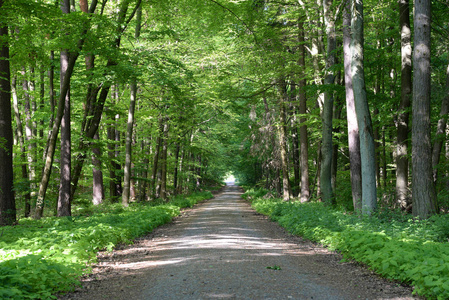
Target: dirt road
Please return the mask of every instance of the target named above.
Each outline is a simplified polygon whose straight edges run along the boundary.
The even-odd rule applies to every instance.
[[[191,210],[186,211],[185,215],[171,224],[161,227],[132,246],[110,253],[100,254],[100,261],[94,270],[94,274],[85,280],[82,287],[74,293],[60,297],[60,299],[413,299],[410,288],[387,282],[353,263],[339,263],[342,257],[301,239],[290,235],[265,217],[255,213],[245,201],[240,198],[241,192],[237,186],[227,186],[223,193]]]

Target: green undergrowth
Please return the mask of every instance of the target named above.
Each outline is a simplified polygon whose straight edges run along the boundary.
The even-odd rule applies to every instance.
[[[156,227],[168,222],[180,213],[180,208],[190,207],[198,202],[212,197],[211,192],[201,192],[185,197],[178,196],[168,203],[162,203],[156,206],[147,204],[133,204],[129,207],[125,208],[118,204],[108,205],[102,205],[83,211],[80,216],[59,218],[51,217],[38,220],[22,219],[17,226],[0,227],[0,299],[48,299],[55,298],[53,294],[63,291],[70,291],[78,284],[80,275],[91,272],[89,266],[96,261],[96,252],[105,249],[110,251],[118,244],[129,244],[136,238],[150,232]]]
[[[321,244],[333,250],[338,250],[348,259],[353,259],[366,265],[384,277],[409,284],[414,287],[414,293],[433,299],[449,299],[449,215],[434,216],[427,220],[416,220],[409,216],[389,211],[378,212],[373,217],[359,217],[343,211],[336,210],[319,203],[284,202],[280,199],[263,197],[267,191],[253,190],[248,190],[244,197],[252,202],[252,206],[259,212],[269,216],[290,232]]]

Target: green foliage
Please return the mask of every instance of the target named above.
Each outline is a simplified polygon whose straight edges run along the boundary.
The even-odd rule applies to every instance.
[[[353,259],[367,265],[381,275],[391,279],[398,280],[413,285],[416,293],[430,298],[445,299],[449,298],[449,246],[447,242],[449,235],[449,217],[445,215],[434,216],[427,220],[418,220],[398,212],[384,211],[378,212],[376,216],[363,218],[327,207],[320,203],[314,203],[284,202],[279,199],[267,199],[260,198],[252,200],[252,205],[258,212],[268,215],[292,233],[322,244],[333,250],[339,250],[347,258]]]
[[[0,299],[46,299],[55,298],[52,294],[61,291],[70,291],[78,282],[78,278],[84,273],[89,272],[89,264],[96,261],[96,252],[104,249],[110,251],[118,244],[131,243],[135,238],[151,231],[156,227],[168,222],[180,212],[180,208],[190,207],[202,200],[213,197],[210,192],[202,192],[186,196],[178,196],[170,202],[157,206],[151,206],[147,204],[134,203],[129,208],[125,208],[118,204],[108,205],[101,205],[85,211],[79,211],[85,215],[87,211],[91,216],[81,216],[61,218],[45,218],[40,220],[22,219],[17,226],[2,228],[0,246]]]

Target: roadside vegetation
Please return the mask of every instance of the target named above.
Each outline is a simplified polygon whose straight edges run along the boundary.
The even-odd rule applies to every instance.
[[[80,276],[89,273],[91,264],[96,262],[96,253],[101,250],[111,251],[119,244],[131,244],[133,240],[152,231],[156,227],[171,221],[173,217],[177,216],[182,208],[190,207],[203,200],[212,198],[212,193],[208,191],[194,193],[188,196],[175,196],[169,202],[159,201],[140,203],[133,203],[128,207],[124,207],[119,203],[83,206],[75,206],[73,216],[61,218],[49,217],[40,220],[22,219],[14,226],[2,227],[0,234],[0,299],[54,299],[56,292],[72,290],[79,282]]]
[[[414,293],[432,299],[449,299],[449,292],[449,220],[449,215],[435,215],[426,220],[421,220],[400,212],[379,209],[372,217],[358,216],[344,209],[336,209],[319,202],[302,203],[298,201],[286,202],[279,198],[270,197],[267,190],[261,189],[248,189],[244,196],[258,212],[268,216],[292,233],[321,244],[332,250],[336,250],[342,253],[345,259],[351,259],[366,265],[374,271],[387,278],[409,284],[414,287]]]

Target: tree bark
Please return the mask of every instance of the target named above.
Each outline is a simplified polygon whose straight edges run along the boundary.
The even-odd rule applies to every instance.
[[[8,37],[8,26],[1,26],[0,31],[1,42],[0,47],[0,142],[1,140],[0,154],[0,226],[9,225],[13,224],[16,220],[16,212],[15,199],[13,185],[13,134],[12,127],[11,104],[10,68],[9,55],[9,46],[6,41]],[[4,1],[0,0],[0,9],[2,8]]]
[[[156,190],[157,182],[157,175],[159,164],[159,159],[162,140],[162,135],[164,126],[163,123],[163,118],[159,116],[159,127],[158,125],[159,130],[157,134],[156,144],[155,149],[153,160],[152,178],[151,187],[152,195],[153,199],[158,197],[157,196],[157,188]]]
[[[168,148],[168,133],[169,127],[168,122],[165,122],[164,127],[162,144],[161,159],[161,170],[160,191],[160,198],[164,200],[167,200],[167,162],[168,154],[167,156]]]
[[[27,157],[28,179],[30,183],[31,198],[34,198],[36,186],[35,185],[36,174],[35,169],[36,160],[35,159],[35,154],[36,146],[34,133],[33,122],[33,118],[35,111],[31,102],[32,94],[31,86],[30,81],[26,79],[26,70],[23,66],[21,73],[24,78],[22,83],[22,87],[24,94],[25,121],[25,138],[27,142],[27,151],[25,152]]]
[[[449,111],[449,66],[448,64],[446,75],[446,96],[443,98],[441,106],[440,115],[441,118],[438,121],[435,137],[435,141],[433,145],[432,155],[432,159],[433,179],[435,183],[437,183],[438,177],[438,171],[440,158],[443,144],[445,140],[446,134],[447,118]]]
[[[361,171],[362,179],[362,214],[370,215],[376,209],[377,205],[376,173],[375,152],[372,123],[366,95],[363,60],[364,58],[363,48],[364,50],[363,23],[363,0],[351,0],[351,7],[352,11],[351,28],[352,37],[351,46],[351,68],[354,99],[358,125],[360,138]]]
[[[415,36],[413,59],[413,92],[412,131],[412,189],[413,215],[422,218],[426,218],[437,212],[436,195],[433,181],[431,147],[430,117],[431,73],[430,59],[431,53],[431,4],[430,0],[415,1],[414,30]]]
[[[174,195],[177,195],[178,193],[178,170],[181,171],[180,158],[179,160],[180,148],[180,144],[179,141],[176,145],[175,154],[175,163],[174,174],[173,183]],[[182,160],[181,161],[182,163]]]
[[[401,33],[401,55],[402,59],[401,74],[401,100],[399,105],[399,109],[397,125],[396,167],[396,195],[398,204],[402,209],[406,209],[410,205],[410,200],[408,188],[408,165],[409,163],[407,154],[408,150],[409,115],[409,110],[411,105],[412,83],[412,63],[411,58],[412,54],[409,0],[399,0],[399,14]]]
[[[323,201],[328,204],[335,204],[334,193],[332,186],[332,127],[333,99],[333,92],[329,90],[335,79],[334,71],[332,69],[336,62],[335,49],[336,51],[336,45],[335,22],[332,15],[331,8],[333,4],[333,0],[324,0],[324,19],[326,31],[327,41],[326,73],[324,81],[326,88],[324,92],[324,98],[322,116],[322,133],[321,156],[322,160],[321,164],[320,179],[320,188]]]
[[[71,201],[70,197],[71,185],[71,115],[70,90],[70,87],[65,96],[63,117],[61,123],[61,146],[60,175],[60,184],[57,208],[57,215],[58,217],[71,215]],[[68,50],[62,50],[60,56],[60,73],[61,91],[62,89],[62,83],[66,74],[69,58],[69,54]],[[61,9],[64,14],[70,14],[70,0],[62,0],[61,5]]]
[[[45,164],[42,173],[42,178],[40,184],[36,203],[35,218],[39,220],[42,216],[44,207],[44,203],[46,192],[50,178],[51,172],[54,156],[57,139],[64,111],[65,98],[70,86],[70,81],[76,61],[78,57],[78,53],[71,53],[68,63],[66,75],[62,83],[61,92],[59,98],[58,105],[58,109],[56,114],[55,119],[47,145],[47,155],[45,159]]]
[[[130,86],[130,101],[128,114],[127,127],[125,142],[125,158],[124,175],[124,179],[122,199],[122,205],[126,207],[129,206],[130,197],[131,177],[132,150],[132,141],[134,122],[135,108],[136,104],[137,90],[137,80],[138,79],[134,78]],[[138,41],[140,34],[140,26],[142,10],[140,6],[137,12],[135,37]]]
[[[104,184],[101,159],[102,153],[101,148],[98,144],[99,136],[98,132],[94,135],[94,139],[97,143],[92,144],[92,151],[93,153],[92,158],[93,170],[92,168],[93,176],[93,189],[92,193],[93,197],[92,204],[97,205],[102,204],[105,197],[104,192]]]
[[[22,159],[21,169],[22,173],[22,180],[26,182],[26,192],[24,193],[25,203],[25,217],[30,217],[31,207],[31,189],[28,172],[27,163],[26,150],[23,132],[23,126],[21,118],[20,113],[17,94],[16,89],[16,79],[14,76],[11,81],[11,89],[13,101],[13,108],[15,116],[16,124],[16,133],[19,144],[21,151],[20,155]]]
[[[298,35],[299,53],[300,57],[298,62],[303,71],[301,75],[301,79],[299,81],[299,92],[298,90],[300,122],[299,130],[300,144],[300,164],[301,184],[300,201],[303,202],[309,201],[310,193],[308,155],[308,131],[306,123],[307,121],[306,115],[307,111],[307,101],[305,89],[306,87],[306,77],[305,73],[306,67],[305,58],[306,54],[304,32],[304,21],[302,17],[299,22],[299,37]]]
[[[281,163],[283,186],[282,184],[283,190],[283,201],[289,201],[291,197],[291,191],[289,179],[289,170],[287,154],[286,129],[286,96],[287,98],[286,91],[286,84],[284,79],[281,79],[280,82],[281,95],[280,104],[280,123],[278,128],[281,159]]]

